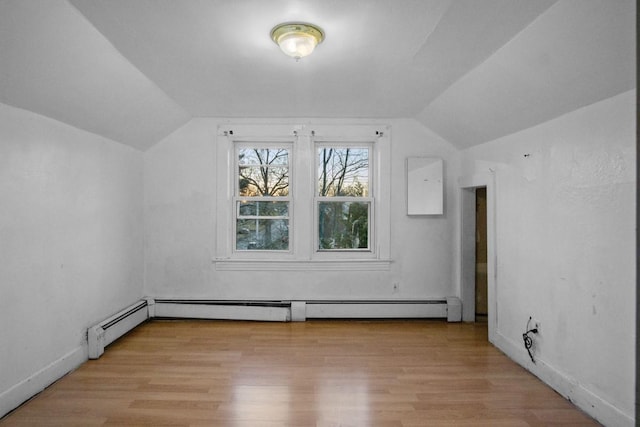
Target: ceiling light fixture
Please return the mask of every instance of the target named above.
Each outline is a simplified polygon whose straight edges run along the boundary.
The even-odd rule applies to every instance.
[[[297,60],[312,53],[316,46],[324,40],[324,32],[318,27],[312,24],[295,22],[296,23],[286,23],[280,24],[273,28],[271,32],[271,38],[280,48],[285,54],[294,58]]]

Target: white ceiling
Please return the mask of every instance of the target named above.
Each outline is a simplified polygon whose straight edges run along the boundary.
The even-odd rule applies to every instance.
[[[627,0],[153,0],[0,0],[0,102],[39,113],[140,149],[146,149],[193,117],[260,117],[415,118],[461,149],[523,129],[635,87],[635,1]],[[272,27],[284,21],[304,20],[322,26],[327,37],[314,54],[297,62],[281,53],[268,36]]]

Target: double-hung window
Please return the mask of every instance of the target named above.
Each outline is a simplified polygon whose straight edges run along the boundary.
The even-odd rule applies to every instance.
[[[371,220],[373,211],[373,198],[371,194],[370,174],[371,162],[371,146],[359,144],[352,145],[343,143],[338,145],[334,144],[317,144],[316,155],[317,176],[315,201],[317,224],[317,233],[316,238],[318,251],[370,251],[372,238]]]
[[[217,269],[269,270],[290,269],[384,269],[389,267],[390,225],[390,149],[389,128],[372,125],[300,125],[224,125],[219,128],[216,152],[217,160],[216,253],[214,263]]]
[[[252,144],[236,144],[235,156],[236,166],[234,174],[235,187],[234,192],[234,207],[235,251],[289,251],[290,229],[289,223],[291,207],[290,188],[290,147],[254,143]]]

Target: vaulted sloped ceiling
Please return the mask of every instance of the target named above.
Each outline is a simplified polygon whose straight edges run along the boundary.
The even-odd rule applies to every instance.
[[[634,88],[636,84],[635,60],[635,15],[632,2],[616,0],[602,1],[577,0],[557,2],[535,21],[483,62],[451,85],[438,97],[430,101],[418,116],[422,123],[459,147],[467,147],[491,140],[527,128],[582,107]]]
[[[190,114],[171,99],[161,89],[115,49],[111,43],[74,8],[63,0],[11,0],[0,2],[0,102],[36,112],[140,149],[147,148],[190,119]]]
[[[1,0],[0,5],[0,102],[39,113],[144,150],[193,117],[256,117],[415,118],[460,148],[476,145],[525,128],[635,87],[635,1],[627,0],[146,0]],[[296,62],[282,54],[268,36],[277,23],[296,20],[312,22],[324,28],[327,37],[313,55]]]

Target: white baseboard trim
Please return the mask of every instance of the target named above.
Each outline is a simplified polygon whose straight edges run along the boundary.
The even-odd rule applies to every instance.
[[[497,332],[493,344],[506,354],[511,359],[526,369],[590,416],[606,426],[631,427],[635,425],[634,416],[627,414],[604,399],[586,388],[582,385],[542,359],[536,357],[536,364],[532,363],[524,347],[519,345]]]
[[[0,394],[0,418],[12,411],[68,373],[77,368],[88,360],[88,351],[86,346],[80,346],[56,360]]]

